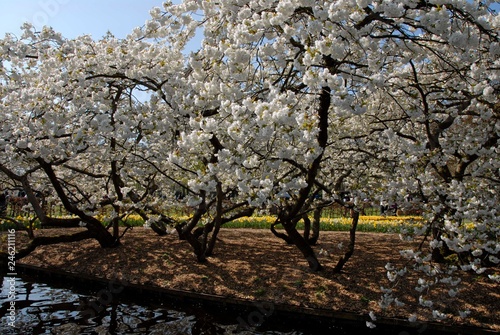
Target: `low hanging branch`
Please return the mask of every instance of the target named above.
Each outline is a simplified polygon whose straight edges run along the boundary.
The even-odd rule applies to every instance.
[[[62,243],[76,242],[81,241],[87,239],[93,238],[93,234],[87,230],[76,233],[72,235],[52,236],[44,236],[36,237],[25,247],[16,253],[16,260],[19,260],[27,256],[32,252],[39,246],[50,245]],[[7,262],[8,258],[8,253],[0,253],[0,263]]]
[[[117,247],[120,243],[118,239],[114,237],[107,231],[99,220],[81,210],[71,203],[64,191],[62,186],[57,177],[52,165],[46,162],[42,159],[38,157],[37,161],[50,181],[63,205],[66,210],[72,214],[79,217],[80,220],[85,223],[86,227],[92,235],[99,243],[103,247]]]

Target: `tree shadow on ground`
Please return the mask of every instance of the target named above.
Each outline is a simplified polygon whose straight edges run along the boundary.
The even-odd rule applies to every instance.
[[[121,246],[117,248],[103,249],[94,240],[40,247],[28,257],[22,259],[21,263],[51,268],[103,278],[120,280],[130,283],[244,299],[266,301],[303,307],[356,313],[365,315],[372,311],[384,316],[405,318],[417,312],[430,318],[431,310],[427,310],[417,304],[419,293],[414,290],[416,277],[396,283],[388,282],[385,265],[390,262],[397,267],[409,266],[399,254],[399,250],[415,247],[417,242],[402,242],[396,234],[358,233],[355,252],[346,265],[342,273],[334,274],[333,269],[339,257],[343,255],[349,242],[348,232],[321,232],[318,245],[314,247],[325,269],[320,272],[311,272],[306,261],[294,246],[288,245],[267,230],[255,229],[221,229],[213,256],[204,263],[198,263],[188,243],[180,240],[176,235],[158,236],[151,231],[143,228],[135,228],[123,237]],[[466,306],[476,315],[467,321],[479,326],[486,323],[490,326],[500,324],[500,318],[492,307],[499,304],[500,298],[495,287],[472,276],[465,276],[461,294],[457,297],[435,301],[436,306],[442,306],[452,313]],[[392,308],[382,312],[378,303],[382,295],[381,286],[393,288],[395,293],[402,297],[406,305],[399,309]],[[38,234],[55,234],[56,230],[46,230]],[[457,322],[454,318],[449,322]]]

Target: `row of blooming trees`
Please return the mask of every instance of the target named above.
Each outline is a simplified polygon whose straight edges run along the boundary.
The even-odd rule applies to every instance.
[[[454,253],[463,269],[484,272],[488,266],[498,266],[499,245],[498,190],[500,180],[498,151],[500,104],[500,43],[498,33],[499,17],[491,12],[487,1],[373,1],[363,0],[323,1],[301,0],[275,1],[185,1],[177,6],[167,2],[151,11],[151,20],[122,40],[110,35],[96,42],[86,35],[69,41],[47,27],[38,33],[27,24],[22,37],[7,35],[0,43],[0,101],[1,107],[0,172],[6,185],[22,186],[42,226],[85,226],[87,231],[60,239],[35,238],[25,254],[38,245],[93,237],[105,248],[120,245],[118,222],[131,213],[139,213],[160,236],[174,230],[191,245],[199,262],[212,254],[218,231],[228,221],[272,208],[277,212],[273,232],[298,248],[314,271],[322,268],[311,245],[319,236],[299,233],[296,223],[313,215],[317,222],[320,208],[336,202],[353,210],[350,249],[334,268],[339,272],[354,249],[358,201],[345,203],[338,194],[347,188],[355,200],[380,195],[407,206],[422,206],[427,224],[412,234],[423,236],[425,249],[404,251],[428,284],[430,277],[451,284],[450,276],[461,276],[457,266],[442,271],[442,259]],[[70,220],[50,216],[35,193],[44,193],[50,202],[61,204],[73,216]],[[182,193],[193,215],[183,220],[168,215],[170,208],[180,206],[175,193]],[[185,45],[202,29],[204,36],[200,49],[186,56]],[[390,269],[390,280],[404,275],[408,269]],[[107,229],[97,214],[109,213]],[[499,280],[491,271],[490,279]],[[274,229],[279,224],[284,231]]]

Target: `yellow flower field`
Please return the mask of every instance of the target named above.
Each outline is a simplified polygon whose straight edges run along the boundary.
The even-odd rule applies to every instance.
[[[399,232],[401,227],[413,227],[421,225],[424,219],[418,216],[360,216],[357,229],[359,231],[384,232]],[[240,218],[226,224],[224,227],[231,228],[247,228],[268,229],[276,220],[276,216],[266,215],[255,216]],[[335,218],[323,217],[320,222],[320,229],[324,231],[345,231],[351,229],[352,219],[347,217],[339,217]],[[146,223],[138,214],[129,214],[124,218],[123,223],[131,226],[142,226]],[[24,226],[29,227],[30,218],[19,216],[14,219],[23,224]],[[105,215],[98,215],[96,218],[103,222],[109,221]],[[189,219],[189,216],[177,216],[176,219],[180,221]],[[2,226],[8,222],[4,220],[0,220],[0,228],[7,228]],[[298,225],[299,230],[303,228],[303,223],[301,220]],[[33,228],[40,227],[36,221]],[[281,228],[278,224],[277,228]]]

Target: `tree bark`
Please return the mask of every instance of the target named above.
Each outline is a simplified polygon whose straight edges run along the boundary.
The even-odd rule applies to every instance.
[[[70,235],[56,236],[48,236],[35,237],[27,246],[16,253],[16,260],[19,260],[27,256],[32,252],[38,247],[44,245],[49,245],[63,243],[75,242],[94,237],[91,232],[87,230]],[[8,254],[2,253],[0,257],[1,262],[6,262]]]
[[[340,258],[334,270],[335,273],[340,273],[343,267],[352,255],[354,253],[355,247],[355,243],[356,231],[359,219],[359,211],[352,209],[351,208],[352,223],[350,231],[350,242],[348,246],[348,250],[346,252],[343,257]]]
[[[320,230],[320,224],[322,209],[320,208],[316,208],[313,213],[312,230],[312,234],[308,240],[309,245],[316,245],[319,238]]]
[[[304,231],[303,235],[305,240],[307,241],[309,245],[316,245],[319,237],[320,225],[321,212],[321,208],[316,208],[313,212],[313,220],[310,219],[307,214],[303,214],[304,227]]]
[[[161,222],[155,222],[151,224],[151,228],[156,234],[160,236],[164,236],[168,234],[168,232],[164,224],[160,221]]]
[[[275,236],[282,239],[288,244],[294,244],[294,241],[287,235],[283,233],[277,231],[275,227],[278,223],[276,222],[272,224],[271,225],[270,230]]]
[[[302,219],[304,222],[304,229],[303,236],[306,241],[309,241],[309,239],[311,231],[311,221],[308,216],[307,214],[304,214],[302,218]]]
[[[68,212],[78,216],[93,237],[97,240],[101,247],[105,248],[114,247],[119,245],[119,240],[115,239],[105,228],[99,220],[91,216],[86,214],[71,203],[66,194],[56,175],[52,165],[40,158],[37,160],[49,179],[64,207]]]
[[[310,165],[304,173],[307,186],[299,190],[295,203],[282,210],[278,215],[279,220],[285,228],[289,238],[299,249],[307,260],[310,268],[314,271],[321,271],[322,267],[307,240],[303,238],[297,230],[294,221],[297,218],[302,217],[302,213],[308,207],[307,202],[311,195],[311,191],[315,185],[316,179],[323,157],[323,153],[320,153]],[[318,124],[319,131],[317,136],[317,140],[319,147],[326,148],[328,141],[328,127],[329,123],[328,118],[331,101],[330,91],[332,90],[327,86],[323,87],[319,96],[319,102],[318,113],[319,117]],[[277,235],[272,224],[271,229],[275,235],[284,238],[284,234]]]
[[[303,237],[297,230],[295,226],[291,223],[284,223],[283,225],[289,237],[293,243],[301,252],[307,261],[310,269],[314,271],[321,271],[323,268],[319,262],[313,249]]]

